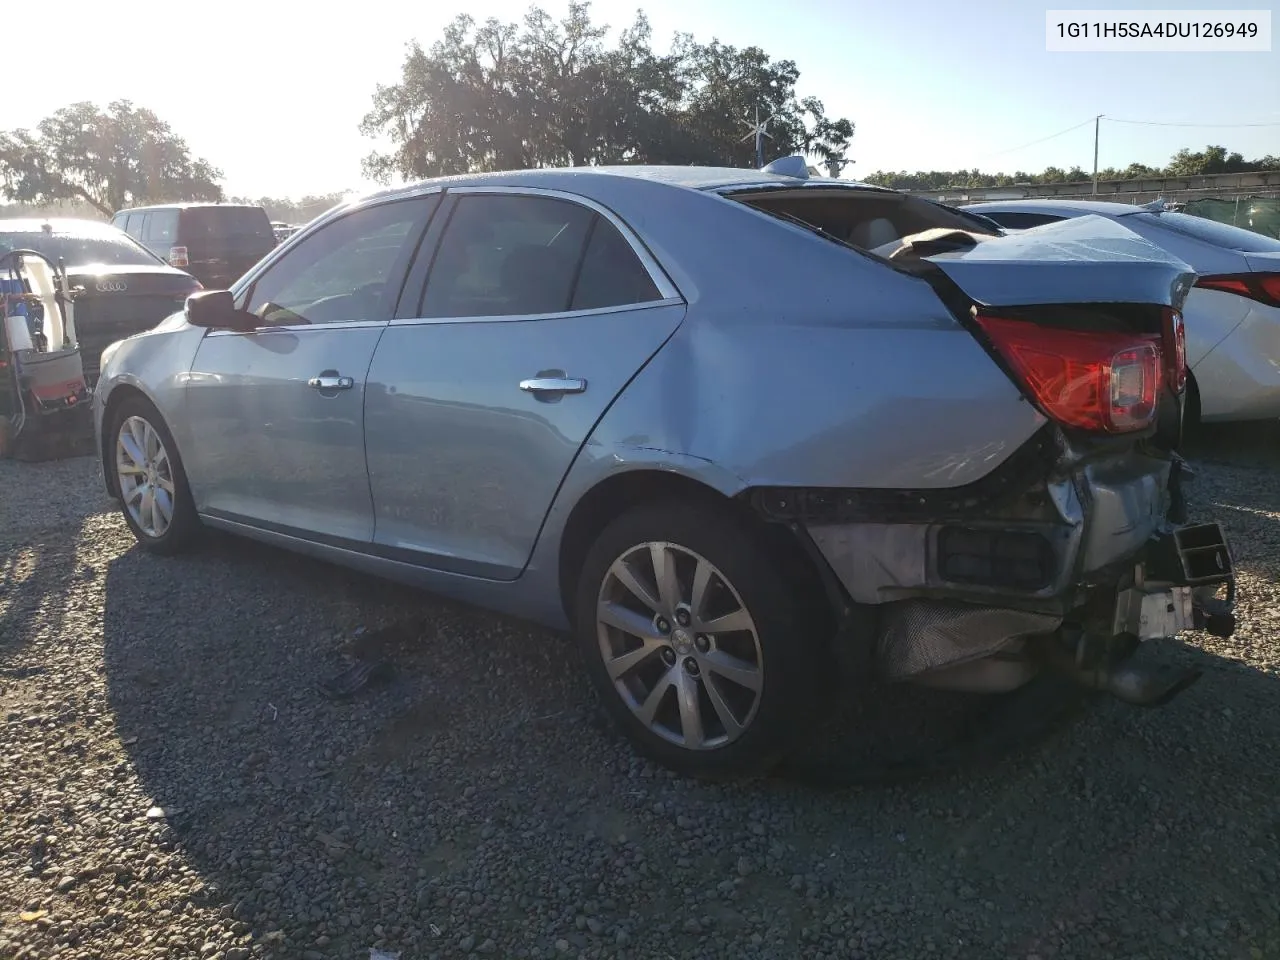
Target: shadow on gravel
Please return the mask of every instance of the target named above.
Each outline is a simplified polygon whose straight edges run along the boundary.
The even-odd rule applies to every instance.
[[[0,667],[6,667],[37,633],[58,633],[69,607],[76,602],[75,586],[95,573],[77,561],[81,530],[87,519],[106,510],[106,501],[84,496],[83,484],[94,468],[91,458],[32,463],[0,459],[0,485],[6,492],[0,499]]]
[[[1150,655],[1195,660],[1207,675],[1172,705],[1150,713],[1103,701],[1058,736],[1000,762],[872,790],[821,790],[783,781],[721,787],[681,781],[637,760],[599,715],[567,639],[250,543],[214,536],[207,547],[182,559],[159,560],[131,550],[109,564],[104,629],[110,704],[149,801],[172,811],[152,826],[157,843],[178,843],[205,881],[201,904],[223,908],[223,935],[284,933],[263,943],[261,956],[352,958],[380,945],[410,960],[477,952],[506,957],[880,956],[890,944],[951,956],[1246,956],[1279,935],[1280,785],[1275,756],[1277,678],[1178,643]],[[396,663],[396,678],[343,704],[325,700],[313,686],[339,670],[360,626]],[[897,737],[936,707],[947,727],[968,705],[919,699],[876,719]]]

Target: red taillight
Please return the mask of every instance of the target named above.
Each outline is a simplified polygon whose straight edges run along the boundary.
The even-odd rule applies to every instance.
[[[1280,307],[1280,273],[1245,273],[1241,274],[1202,276],[1197,280],[1195,286],[1199,288],[1235,294],[1257,301],[1269,306]]]
[[[168,259],[170,264],[176,267],[184,267],[188,265],[188,251],[186,246],[171,246]]]
[[[1185,388],[1187,376],[1185,329],[1181,314],[1172,308],[1165,308],[1163,312],[1163,353],[1165,361],[1164,376],[1172,386],[1175,393],[1181,394]]]
[[[1046,414],[1063,425],[1090,431],[1121,433],[1142,429],[1153,423],[1162,375],[1161,351],[1151,339],[1132,335],[1070,330],[1042,326],[1026,321],[980,315],[975,319]]]

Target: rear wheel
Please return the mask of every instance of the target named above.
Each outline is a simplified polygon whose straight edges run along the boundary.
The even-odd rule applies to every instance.
[[[108,468],[112,470],[126,523],[143,549],[159,554],[176,553],[190,544],[198,532],[199,523],[179,455],[171,434],[155,407],[142,396],[125,399],[115,410],[110,422]]]
[[[761,774],[770,770],[819,717],[814,709],[827,667],[828,639],[807,624],[800,598],[760,538],[729,512],[678,502],[642,506],[621,516],[603,531],[588,554],[577,586],[576,631],[589,673],[609,712],[641,753],[681,773],[709,777]]]

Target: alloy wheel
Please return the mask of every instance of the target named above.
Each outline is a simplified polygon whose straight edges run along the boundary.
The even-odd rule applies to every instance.
[[[600,654],[613,687],[633,714],[653,733],[674,744],[690,750],[718,749],[734,741],[748,729],[759,707],[764,681],[764,661],[757,627],[736,589],[716,566],[696,552],[671,542],[647,542],[632,548],[614,561],[603,581],[597,601],[597,632]]]
[[[139,416],[130,416],[121,423],[116,442],[116,467],[122,500],[131,519],[146,536],[155,539],[162,538],[172,523],[176,496],[171,462],[160,435],[148,420]]]

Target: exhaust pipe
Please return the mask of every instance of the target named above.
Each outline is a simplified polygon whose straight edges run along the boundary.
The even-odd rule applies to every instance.
[[[1050,641],[1042,646],[1047,665],[1055,671],[1088,688],[1107,693],[1128,704],[1152,708],[1165,705],[1201,678],[1203,672],[1197,668],[1165,664],[1124,662],[1116,664],[1086,667],[1077,663],[1074,656],[1061,644]]]

